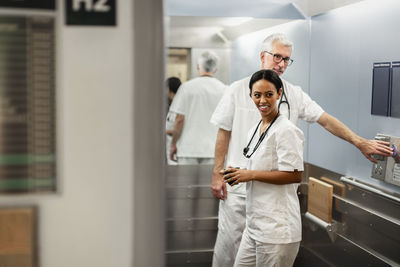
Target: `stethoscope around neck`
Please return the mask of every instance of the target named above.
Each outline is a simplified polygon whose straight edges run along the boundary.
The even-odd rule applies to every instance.
[[[282,96],[279,102],[278,107],[278,112],[270,124],[267,128],[261,135],[255,146],[252,151],[250,155],[248,153],[250,149],[250,145],[254,138],[257,132],[262,121],[261,119],[256,128],[249,142],[245,148],[243,150],[243,154],[246,158],[250,158],[255,152],[258,148],[263,140],[267,134],[269,130],[274,123],[276,121],[280,114],[279,110],[282,103],[286,104],[288,108],[288,117],[290,120],[290,107],[283,85],[282,88]]]
[[[279,113],[281,104],[286,104],[288,109],[288,118],[290,121],[290,105],[287,98],[286,91],[284,88],[283,84],[282,87],[282,97],[280,99],[278,106],[278,111]]]

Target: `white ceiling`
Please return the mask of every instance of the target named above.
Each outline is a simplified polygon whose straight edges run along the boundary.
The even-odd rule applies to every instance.
[[[200,0],[165,0],[165,11],[167,18],[167,30],[169,46],[191,46],[194,44],[200,45],[204,42],[209,42],[220,43],[221,46],[228,46],[229,42],[244,34],[256,31],[298,19],[306,19],[310,17],[324,13],[336,8],[362,1],[363,0]]]
[[[168,16],[195,16],[218,17],[243,17],[266,18],[274,18],[299,19],[309,17],[326,12],[330,10],[350,4],[362,1],[363,0],[200,0],[165,0],[165,11]]]

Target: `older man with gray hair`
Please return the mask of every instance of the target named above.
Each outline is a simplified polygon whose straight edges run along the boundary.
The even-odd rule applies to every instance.
[[[226,85],[212,76],[217,72],[218,58],[214,52],[207,51],[202,53],[198,59],[197,69],[199,76],[182,84],[171,105],[170,111],[177,113],[175,121],[170,151],[170,159],[178,162],[178,164],[213,164],[215,142],[218,128],[209,122],[212,114],[221,98]]]

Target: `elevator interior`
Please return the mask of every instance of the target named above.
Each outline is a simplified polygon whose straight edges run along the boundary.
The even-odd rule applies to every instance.
[[[302,238],[300,250],[294,266],[322,267],[329,266],[400,266],[400,200],[400,196],[393,192],[367,184],[359,180],[330,171],[311,164],[305,164],[305,172],[298,192],[302,216]],[[168,174],[166,186],[167,207],[166,226],[166,262],[168,267],[202,267],[211,266],[214,242],[216,237],[218,221],[218,201],[212,196],[209,184],[213,167],[209,165],[178,165],[168,167]],[[336,185],[331,197],[332,205],[332,221],[328,223],[309,213],[307,207],[309,177],[313,177],[319,180],[329,181]]]

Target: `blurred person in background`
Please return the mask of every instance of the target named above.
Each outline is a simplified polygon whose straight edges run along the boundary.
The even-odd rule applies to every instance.
[[[218,62],[218,58],[214,52],[206,51],[199,56],[197,64],[198,77],[190,80],[182,84],[171,105],[170,112],[176,113],[176,116],[170,150],[170,160],[177,161],[178,164],[213,164],[215,142],[218,128],[210,123],[210,118],[223,94],[226,85],[217,79],[213,77],[217,70]]]
[[[175,77],[169,77],[165,82],[165,83],[167,90],[168,111],[166,121],[166,154],[167,164],[172,165],[176,165],[176,162],[169,159],[169,154],[173,131],[175,119],[176,117],[176,113],[169,111],[169,108],[181,84],[181,82],[179,78]]]

